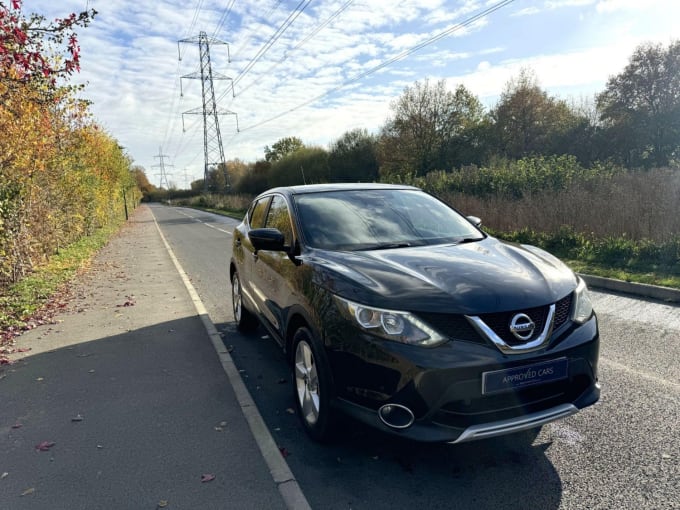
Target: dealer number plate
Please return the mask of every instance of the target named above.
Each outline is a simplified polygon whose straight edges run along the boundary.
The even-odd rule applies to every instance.
[[[482,373],[482,394],[489,394],[515,390],[530,386],[552,382],[558,380],[568,378],[568,358],[560,358],[554,360],[508,369],[486,372]]]

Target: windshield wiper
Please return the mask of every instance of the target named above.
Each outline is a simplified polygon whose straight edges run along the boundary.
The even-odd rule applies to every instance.
[[[455,244],[463,244],[467,243],[480,241],[484,239],[483,237],[462,237],[464,238],[459,238],[454,241]]]
[[[413,246],[413,244],[408,242],[394,242],[392,243],[383,243],[360,248],[356,251],[364,251],[381,250],[402,248],[409,247]]]

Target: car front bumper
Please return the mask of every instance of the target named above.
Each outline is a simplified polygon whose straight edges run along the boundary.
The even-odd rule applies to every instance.
[[[336,405],[349,415],[380,430],[419,441],[462,442],[531,429],[572,414],[596,402],[600,395],[597,373],[599,338],[595,316],[581,327],[573,325],[558,332],[544,351],[512,356],[505,355],[492,346],[453,341],[436,348],[428,349],[361,338],[358,343],[344,341],[343,346],[363,345],[362,350],[353,352],[329,349],[337,392]],[[490,371],[526,367],[539,363],[560,358],[567,358],[568,370],[566,377],[560,380],[492,394],[484,394],[482,387],[483,374]],[[403,417],[391,425],[379,415],[382,407],[395,405],[405,415],[412,413],[412,420]]]

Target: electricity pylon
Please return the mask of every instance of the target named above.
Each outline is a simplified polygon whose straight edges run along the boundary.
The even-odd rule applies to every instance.
[[[213,80],[232,80],[232,96],[233,94],[233,80],[226,76],[212,71],[210,49],[211,44],[227,45],[228,61],[230,63],[229,48],[228,43],[207,36],[205,32],[201,31],[198,36],[184,39],[178,41],[179,60],[181,61],[180,43],[191,43],[199,45],[200,55],[200,72],[196,72],[182,76],[180,80],[181,95],[183,95],[181,79],[200,79],[202,88],[202,106],[182,113],[182,121],[184,131],[184,114],[198,114],[203,116],[204,136],[204,191],[207,191],[209,171],[214,168],[220,168],[224,171],[226,188],[230,187],[230,179],[227,171],[218,115],[235,115],[238,130],[238,118],[235,112],[219,109],[216,103]]]
[[[168,190],[170,187],[168,180],[167,175],[165,168],[166,166],[163,159],[169,157],[162,154],[162,147],[159,147],[159,154],[153,158],[159,158],[159,165],[152,165],[152,167],[159,167],[159,173],[154,175],[160,176],[159,188]],[[167,166],[173,166],[172,164]]]

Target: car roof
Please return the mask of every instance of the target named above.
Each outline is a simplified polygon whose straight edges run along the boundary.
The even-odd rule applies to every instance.
[[[414,186],[378,183],[328,183],[326,184],[319,184],[301,185],[273,188],[263,192],[260,196],[272,193],[279,193],[287,195],[295,195],[336,191],[369,190],[397,189],[408,190],[421,190]]]

